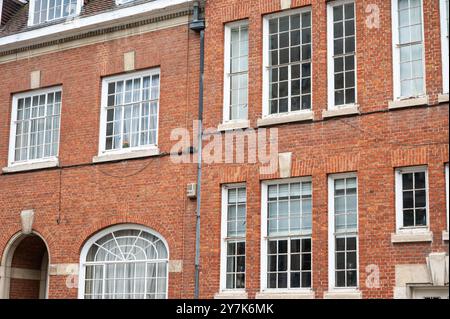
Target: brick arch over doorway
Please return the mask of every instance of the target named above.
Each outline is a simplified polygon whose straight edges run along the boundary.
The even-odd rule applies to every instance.
[[[43,239],[37,234],[24,235],[22,234],[16,234],[11,240],[2,259],[2,267],[0,275],[0,297],[11,299],[43,299],[47,297],[48,272],[49,256],[47,246]]]

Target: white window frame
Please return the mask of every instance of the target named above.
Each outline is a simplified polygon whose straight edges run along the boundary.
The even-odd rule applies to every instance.
[[[352,172],[348,173],[341,173],[328,175],[328,279],[329,292],[340,291],[353,292],[359,290],[360,284],[360,279],[359,272],[360,270],[359,255],[359,182],[358,177],[356,172]],[[335,233],[335,222],[334,189],[334,181],[337,179],[342,179],[345,178],[356,178],[356,195],[357,215],[356,224],[357,222],[356,231],[356,245],[357,253],[356,251],[357,267],[357,287],[336,287],[335,284],[336,279],[335,276],[335,242],[336,238]]]
[[[335,0],[327,3],[327,57],[328,65],[327,69],[328,85],[328,110],[334,110],[348,108],[353,108],[358,105],[357,68],[357,24],[356,26],[357,20],[356,2],[353,0]],[[355,84],[355,102],[350,104],[346,104],[337,106],[335,105],[334,78],[334,30],[333,9],[335,6],[339,6],[343,5],[353,3],[355,10],[354,14],[355,14],[354,20],[355,22],[355,51],[354,56],[355,64],[354,62]]]
[[[64,17],[57,18],[52,20],[40,22],[41,23],[34,23],[33,18],[34,20],[34,14],[35,4],[36,0],[29,0],[29,5],[28,26],[33,26],[55,21],[66,19],[79,15],[81,11],[84,1],[82,0],[77,0],[77,4],[76,9],[74,14]]]
[[[235,184],[227,184],[222,186],[221,216],[221,248],[220,275],[220,292],[245,292],[246,288],[238,288],[230,289],[226,287],[227,261],[227,243],[229,242],[227,234],[228,208],[228,190],[236,188],[246,188],[246,183],[239,183]],[[244,240],[246,248],[245,261],[247,267],[247,243],[245,238]],[[247,286],[247,270],[246,268],[245,281],[245,287]],[[246,207],[247,205],[247,196],[246,198]],[[247,219],[247,213],[246,216]]]
[[[422,43],[423,47],[422,51],[423,71],[423,94],[418,96],[402,96],[401,93],[400,68],[400,49],[398,45],[399,42],[398,3],[399,0],[391,0],[391,9],[392,31],[392,36],[393,78],[393,97],[394,101],[414,98],[425,97],[427,93],[426,70],[425,47],[425,35],[424,30],[425,28],[424,21],[423,0],[421,0],[422,37]]]
[[[61,91],[61,105],[59,119],[59,136],[61,132],[61,119],[63,103],[63,93],[62,86],[56,86],[47,88],[29,91],[13,95],[12,102],[12,109],[10,127],[9,149],[8,154],[8,167],[13,167],[31,164],[53,162],[57,163],[59,155],[59,150],[61,142],[59,137],[58,142],[58,146],[57,155],[49,157],[36,159],[27,160],[25,161],[15,162],[15,143],[16,127],[17,115],[18,101],[19,99],[36,95],[48,94],[57,91]]]
[[[449,217],[449,198],[450,194],[449,187],[449,177],[450,179],[449,172],[449,163],[446,163],[445,166],[445,176],[446,194],[446,229],[448,233],[449,231],[449,226],[450,222]]]
[[[121,5],[129,3],[134,1],[136,0],[117,0],[115,1],[116,5]]]
[[[449,12],[447,10],[446,4],[446,0],[440,0],[440,4],[441,38],[441,42],[442,64],[443,90],[443,94],[449,94],[449,48],[448,43],[449,31],[447,25],[448,16]]]
[[[260,286],[261,292],[273,293],[294,292],[310,292],[313,290],[314,276],[314,240],[312,234],[313,229],[310,236],[311,240],[311,288],[306,288],[302,287],[296,288],[267,288],[267,252],[268,244],[267,221],[268,211],[267,207],[268,197],[268,187],[271,185],[302,182],[311,182],[311,191],[312,189],[311,201],[313,205],[313,192],[312,177],[308,176],[307,177],[303,177],[263,181],[261,184],[261,243],[260,259],[261,267]],[[305,237],[298,234],[298,236],[292,236],[288,241],[292,239],[300,239]],[[279,238],[289,238],[289,236],[283,236]],[[313,213],[313,207],[312,208]]]
[[[395,195],[396,217],[396,229],[397,233],[412,233],[428,232],[430,229],[430,207],[429,196],[428,167],[423,165],[421,166],[403,167],[395,169]],[[403,227],[403,204],[402,173],[416,173],[418,172],[425,172],[425,178],[426,200],[426,218],[427,224],[426,226],[410,227]]]
[[[312,63],[314,56],[314,40],[312,35],[311,40],[311,108],[308,110],[303,110],[291,111],[284,113],[270,114],[270,108],[269,104],[270,96],[270,85],[269,81],[270,75],[269,68],[270,70],[269,59],[269,45],[270,41],[269,36],[269,20],[273,18],[279,18],[288,15],[297,14],[307,12],[311,12],[311,31],[313,35],[313,16],[311,6],[306,6],[301,8],[288,10],[272,14],[266,15],[263,18],[263,79],[262,98],[263,96],[262,114],[262,118],[284,117],[297,114],[311,114],[313,111],[314,98],[313,79],[314,72]]]
[[[165,246],[167,253],[167,261],[169,264],[170,258],[170,253],[169,246],[165,238],[159,233],[145,226],[134,224],[121,224],[108,227],[100,231],[88,239],[83,246],[80,255],[79,267],[78,286],[78,299],[84,299],[85,283],[85,279],[86,261],[87,255],[90,249],[98,240],[107,235],[113,232],[124,230],[137,230],[146,232],[151,234],[161,240]],[[168,276],[166,282],[166,300],[168,297],[169,287],[170,271],[167,271]]]
[[[117,76],[105,77],[102,80],[101,103],[99,141],[99,150],[98,157],[104,157],[105,155],[122,154],[127,154],[143,150],[151,150],[157,153],[159,152],[158,145],[159,138],[160,104],[161,96],[160,98],[161,84],[161,75],[160,68],[147,69],[148,70],[118,75]],[[153,144],[142,146],[118,149],[106,150],[106,135],[107,113],[108,84],[111,82],[124,81],[131,78],[148,76],[152,76],[158,74],[159,76],[159,86],[157,116],[157,127],[156,131],[155,144]]]
[[[248,89],[249,77],[249,72],[247,69],[247,119],[237,119],[231,120],[230,108],[231,104],[230,87],[231,89],[231,66],[230,62],[231,58],[231,30],[238,27],[245,26],[249,27],[249,20],[247,19],[238,21],[225,24],[224,37],[224,84],[223,107],[223,123],[246,123],[248,118],[248,112],[249,106],[248,99],[249,87]],[[246,58],[249,60],[249,57]]]

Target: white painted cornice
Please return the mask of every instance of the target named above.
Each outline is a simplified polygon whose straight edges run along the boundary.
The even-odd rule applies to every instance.
[[[143,3],[139,5],[124,8],[87,17],[76,17],[68,20],[62,23],[40,28],[11,35],[0,38],[0,52],[14,50],[19,48],[38,44],[56,40],[100,29],[114,27],[126,23],[130,23],[176,13],[188,9],[193,0],[160,0]]]

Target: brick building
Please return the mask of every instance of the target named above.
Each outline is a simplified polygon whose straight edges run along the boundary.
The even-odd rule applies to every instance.
[[[59,7],[68,6],[56,16],[59,0],[3,1],[0,35],[0,162],[3,168],[0,177],[0,297],[7,298],[191,298],[196,296],[196,256],[199,268],[199,298],[448,298],[448,1],[444,0],[311,0],[213,0],[205,2],[204,91],[199,104],[199,69],[203,56],[201,35],[192,28],[194,2],[178,0],[130,1],[99,0],[59,2]],[[203,160],[199,166],[191,160],[180,163],[173,162],[174,129],[184,128],[194,139],[182,145],[200,151],[202,145],[195,142],[196,118],[203,118]],[[260,157],[261,140],[275,146],[275,170],[267,170]],[[233,161],[226,161],[228,137],[245,142]],[[187,197],[186,186],[200,178],[193,190],[198,200]],[[200,232],[196,230],[196,212],[200,214]],[[211,140],[219,145],[211,154]]]

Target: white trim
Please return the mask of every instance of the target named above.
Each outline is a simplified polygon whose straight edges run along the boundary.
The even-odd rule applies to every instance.
[[[110,152],[93,157],[92,162],[97,163],[122,160],[138,158],[156,156],[160,155],[160,151],[158,147],[150,147],[145,149],[137,149],[139,150],[134,149],[128,150],[127,148],[125,151],[121,150],[114,152]]]
[[[28,171],[41,169],[57,167],[59,166],[59,162],[58,158],[45,158],[47,159],[28,161],[23,163],[19,163],[11,165],[12,166],[2,168],[2,172],[5,173],[11,173],[15,172]]]
[[[402,243],[421,242],[432,242],[433,240],[433,233],[430,231],[415,232],[413,231],[408,232],[404,231],[405,232],[400,232],[391,234],[391,242],[394,243]]]
[[[280,184],[302,182],[311,182],[311,189],[313,194],[312,176],[304,176],[306,177],[301,177],[281,179],[262,181],[261,186],[261,229],[260,262],[261,266],[260,283],[260,294],[264,295],[297,293],[302,295],[307,294],[313,290],[313,280],[314,276],[313,265],[313,240],[312,233],[309,235],[311,239],[311,288],[290,288],[286,289],[274,288],[267,288],[267,244],[268,240],[267,229],[267,217],[268,213],[267,210],[268,186]],[[294,238],[299,238],[303,236],[291,236]],[[313,196],[311,196],[311,203],[313,203]]]
[[[322,111],[322,117],[325,118],[336,117],[340,116],[355,115],[360,114],[359,105],[355,104],[354,105],[343,107],[332,109],[327,109]]]
[[[408,98],[400,100],[398,100],[388,101],[388,108],[391,109],[397,109],[411,107],[416,106],[429,105],[429,95],[425,95],[421,97],[412,98]]]
[[[442,62],[443,92],[441,93],[448,94],[449,92],[449,49],[448,42],[449,32],[447,24],[448,16],[449,12],[447,10],[446,4],[446,0],[440,0],[440,17],[441,25],[440,23],[441,37],[441,52]]]
[[[234,294],[238,295],[242,297],[246,293],[245,288],[241,289],[227,289],[226,286],[227,247],[227,232],[228,210],[228,190],[236,188],[245,188],[247,193],[246,183],[237,183],[233,184],[228,184],[222,185],[221,195],[221,235],[220,258],[220,291],[218,295],[217,293],[217,298]],[[247,244],[246,247],[246,252],[245,259],[247,264]],[[247,285],[247,278],[245,278],[245,282]],[[246,196],[246,204],[247,202],[247,194]],[[245,277],[247,277],[247,271]],[[244,239],[245,243],[247,241]]]
[[[96,241],[109,234],[121,230],[138,230],[146,232],[151,234],[158,238],[164,244],[167,251],[167,264],[170,259],[170,255],[169,246],[165,238],[159,233],[145,226],[136,224],[118,224],[104,229],[98,232],[94,235],[89,238],[84,244],[80,254],[80,263],[78,281],[78,299],[84,299],[85,278],[86,258],[90,248]],[[169,270],[167,265],[167,272],[168,276],[166,282],[166,299],[168,295]]]
[[[226,124],[230,122],[239,121],[244,121],[247,119],[238,119],[230,120],[230,112],[231,98],[230,94],[231,80],[231,66],[230,62],[231,58],[231,29],[243,26],[249,26],[249,22],[248,18],[243,20],[237,21],[225,24],[224,33],[224,78],[223,113],[223,123]],[[248,76],[249,72],[247,70],[247,111],[248,109]],[[247,32],[249,33],[249,29]],[[248,119],[248,112],[247,117]]]
[[[115,2],[117,6],[129,3],[134,1],[136,0],[115,0]]]
[[[263,64],[262,99],[262,117],[259,121],[263,122],[264,119],[271,116],[269,110],[269,99],[270,101],[269,92],[269,85],[270,87],[269,78],[269,20],[273,18],[277,18],[285,16],[290,15],[307,12],[311,12],[311,32],[313,35],[313,16],[311,6],[307,6],[295,9],[291,9],[284,11],[266,15],[263,18],[263,53],[262,60]],[[308,110],[286,112],[285,114],[289,115],[296,114],[312,113],[313,105],[313,64],[312,62],[313,58],[313,54],[314,40],[312,36],[311,41],[311,103],[311,108]],[[263,125],[257,125],[260,126],[265,126],[271,124],[265,124]],[[290,88],[290,82],[289,85]]]
[[[315,293],[312,289],[307,289],[307,290],[283,292],[276,291],[264,292],[257,292],[255,296],[255,299],[315,299]]]
[[[234,121],[229,121],[225,123],[222,123],[218,125],[218,131],[227,131],[241,129],[249,128],[250,126],[250,121],[248,120],[232,120]]]
[[[350,290],[334,291],[328,291],[324,292],[324,294],[323,298],[326,299],[362,299],[362,295],[361,291],[353,289],[348,289]]]
[[[29,27],[34,26],[36,26],[44,23],[51,22],[59,20],[64,21],[64,19],[70,19],[80,14],[82,6],[84,1],[82,0],[77,0],[76,10],[75,10],[74,14],[66,16],[62,16],[51,20],[40,21],[39,23],[34,23],[33,18],[34,20],[34,12],[35,2],[38,0],[29,0],[29,5],[28,20],[27,24]],[[62,7],[62,11],[64,8],[63,4],[64,0],[62,0],[63,2],[61,3]],[[49,5],[47,2],[47,6]]]
[[[396,234],[408,234],[419,233],[424,234],[429,233],[430,227],[430,212],[429,191],[428,174],[428,170],[427,166],[421,165],[423,166],[418,166],[398,168],[395,171],[395,196],[396,218]],[[402,173],[415,173],[417,172],[425,172],[425,179],[426,201],[426,211],[427,225],[422,227],[411,227],[403,228],[403,204],[402,177]]]
[[[0,0],[0,25],[1,27],[2,16],[3,2],[3,0]]]
[[[25,238],[29,235],[24,235],[21,231],[12,236],[6,245],[1,258],[0,263],[0,299],[9,299],[11,271],[12,267],[11,266],[15,251],[24,238]],[[49,247],[45,239],[38,233],[32,230],[32,234],[38,236],[44,243],[46,249],[47,259],[45,285],[42,282],[40,285],[40,298],[44,299],[48,298],[49,282],[48,278],[49,274],[49,267],[51,258],[50,253]]]
[[[96,15],[83,18],[74,19],[58,24],[20,33],[0,38],[0,48],[3,50],[8,50],[42,41],[45,39],[54,39],[63,36],[73,35],[80,32],[85,31],[98,29],[102,25],[106,25],[110,26],[115,23],[125,22],[130,23],[143,17],[150,18],[149,13],[153,11],[165,9],[164,13],[168,15],[168,8],[178,5],[186,4],[192,2],[192,0],[160,0],[148,2],[134,6],[128,6],[124,8],[103,13]]]
[[[260,127],[269,126],[279,124],[306,121],[310,121],[314,119],[314,112],[311,110],[304,110],[300,111],[296,111],[292,112],[275,114],[264,116],[263,118],[257,119],[257,126]]]
[[[153,68],[142,71],[134,72],[102,78],[101,104],[99,132],[99,141],[98,156],[93,158],[93,162],[111,161],[129,158],[148,156],[154,156],[159,154],[158,144],[159,136],[159,129],[160,99],[161,77],[160,68]],[[157,118],[157,123],[155,140],[155,144],[151,144],[142,146],[118,149],[107,150],[105,149],[106,139],[107,106],[108,86],[109,83],[139,77],[158,75],[159,74]],[[139,151],[143,151],[140,154]]]
[[[449,217],[449,203],[450,199],[449,198],[450,194],[449,187],[449,180],[450,176],[449,171],[449,163],[446,163],[445,166],[445,178],[446,196],[446,225],[447,239],[448,241],[449,226],[450,222]]]
[[[360,269],[359,264],[359,184],[357,172],[351,172],[349,173],[341,173],[328,175],[328,285],[329,291],[325,294],[338,293],[351,293],[358,292],[358,288],[360,285],[360,278],[359,273]],[[336,287],[335,284],[335,229],[334,194],[334,181],[337,179],[343,179],[345,178],[356,178],[356,198],[357,212],[356,241],[357,283],[357,287]]]
[[[218,293],[217,292],[214,296],[214,299],[248,299],[248,295],[247,292],[243,291],[226,291]]]
[[[399,43],[398,16],[398,0],[391,0],[391,11],[392,33],[392,48],[393,82],[393,101],[407,99],[413,98],[408,96],[401,96],[400,69],[400,50],[397,44]],[[423,95],[425,96],[427,91],[426,88],[426,69],[425,50],[424,17],[423,2],[424,1],[420,0],[421,4],[422,33],[422,57],[423,79]]]
[[[49,167],[53,167],[58,165],[58,160],[60,145],[61,120],[63,105],[63,90],[62,86],[54,86],[49,88],[33,90],[22,93],[14,94],[12,100],[10,128],[10,132],[8,156],[8,167],[3,169],[3,171],[10,172],[33,169],[37,169]],[[58,147],[56,156],[23,161],[15,162],[15,145],[18,99],[38,95],[61,91],[61,104],[59,118],[59,130]]]
[[[438,103],[444,103],[449,102],[449,94],[447,93],[445,94],[438,94]]]
[[[352,114],[357,113],[353,110],[358,109],[357,70],[357,29],[356,25],[357,21],[356,10],[356,4],[354,0],[337,0],[333,1],[327,2],[327,64],[328,92],[328,111],[349,109],[349,111]],[[351,104],[348,104],[336,106],[334,96],[334,61],[333,57],[334,51],[334,31],[333,8],[337,6],[343,5],[353,3],[354,5],[355,39],[354,67],[355,81],[355,102]],[[338,116],[336,115],[328,115],[331,116]]]

